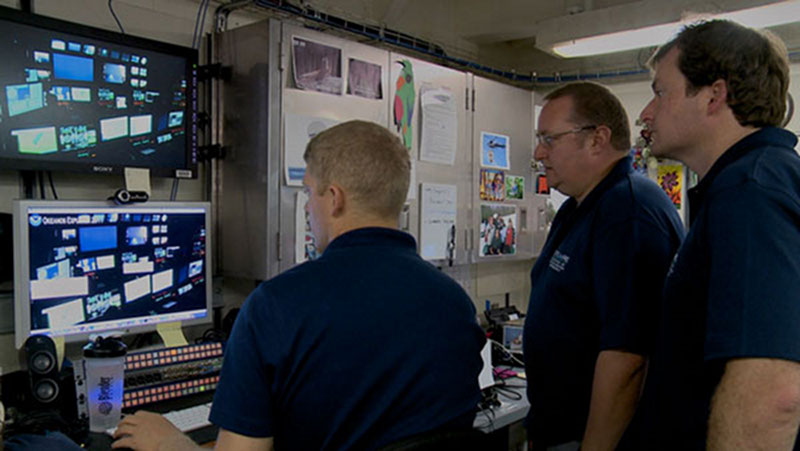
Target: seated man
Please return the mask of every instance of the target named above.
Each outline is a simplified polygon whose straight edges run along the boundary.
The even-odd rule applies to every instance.
[[[247,450],[294,449],[374,449],[420,433],[447,428],[471,428],[479,398],[478,375],[482,367],[480,352],[486,340],[476,320],[476,309],[462,287],[419,257],[413,237],[396,229],[409,184],[410,165],[408,152],[398,139],[381,126],[353,120],[318,134],[309,144],[304,156],[308,167],[304,182],[309,198],[307,208],[321,258],[296,267],[260,285],[245,302],[228,343],[220,381],[209,419],[220,427],[217,449]],[[194,449],[195,445],[158,414],[139,412],[122,420],[116,432],[114,446],[138,449]]]

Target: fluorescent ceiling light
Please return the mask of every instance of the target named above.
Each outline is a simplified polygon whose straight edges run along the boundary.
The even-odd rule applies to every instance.
[[[580,57],[618,52],[663,44],[674,36],[687,24],[700,19],[728,19],[753,28],[763,28],[795,22],[800,20],[800,1],[792,0],[726,13],[696,17],[681,21],[584,38],[577,39],[554,44],[552,48],[554,53],[565,58]]]

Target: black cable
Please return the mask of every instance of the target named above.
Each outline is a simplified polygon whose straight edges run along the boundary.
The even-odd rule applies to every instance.
[[[196,49],[200,46],[203,29],[207,11],[210,4],[210,0],[203,0],[200,5],[196,19],[194,35],[192,47]],[[202,11],[202,17],[200,16]]]
[[[499,384],[493,387],[497,392],[502,393],[506,397],[512,400],[521,400],[523,395],[519,393],[512,389]]]
[[[109,0],[108,2],[108,6],[110,11],[118,26],[122,34],[125,34],[125,31],[113,8],[112,1],[114,0]]]
[[[488,406],[484,406],[479,404],[478,408],[479,410],[479,414],[481,414],[485,417],[487,421],[486,425],[481,426],[482,430],[484,428],[488,430],[494,430],[494,425],[496,417],[495,413],[494,408]]]
[[[192,48],[196,48],[197,47],[196,43],[199,23],[203,6],[203,2],[204,4],[205,0],[202,0],[199,7],[198,8],[196,16],[195,24],[193,33]]]
[[[24,196],[25,199],[33,199],[35,191],[35,181],[36,175],[35,171],[24,170],[19,172],[22,179],[23,184]]]
[[[204,25],[208,8],[210,5],[210,0],[206,0],[206,3],[204,8],[199,30],[198,29],[198,34],[197,47],[199,47],[202,39]]]
[[[58,196],[55,188],[51,171],[47,171],[47,175],[49,180],[49,183],[54,200],[58,200]]]
[[[40,198],[40,199],[44,199],[46,198],[44,185],[44,176],[42,171],[38,171],[37,176],[39,186]]]
[[[175,178],[173,181],[173,183],[170,197],[170,201],[175,201],[175,200],[177,196],[179,181],[181,179]]]

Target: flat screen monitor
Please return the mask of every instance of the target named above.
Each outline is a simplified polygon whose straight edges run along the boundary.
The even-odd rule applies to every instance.
[[[154,330],[158,323],[181,321],[184,325],[211,322],[210,204],[201,202],[155,202],[131,206],[116,206],[107,202],[33,201],[14,202],[15,284],[15,336],[17,348],[32,334],[64,336],[67,341],[86,340],[91,334],[132,333]]]
[[[125,167],[149,168],[152,175],[185,178],[196,178],[196,84],[197,52],[192,49],[107,31],[0,7],[0,150],[0,166],[13,169],[121,173]]]

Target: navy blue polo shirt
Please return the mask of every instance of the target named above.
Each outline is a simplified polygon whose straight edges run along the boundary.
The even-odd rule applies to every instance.
[[[589,194],[579,206],[573,197],[564,203],[555,217],[545,244],[531,272],[532,289],[524,333],[524,352],[531,409],[527,419],[528,435],[535,443],[548,445],[582,439],[588,415],[595,362],[601,350],[620,350],[645,355],[651,350],[661,286],[673,255],[684,235],[683,226],[675,208],[666,195],[654,182],[633,171],[630,157],[625,157],[616,164],[608,175]]]
[[[798,138],[785,130],[768,127],[748,135],[725,152],[696,187],[689,192],[691,227],[665,282],[661,327],[642,402],[647,449],[704,449],[711,398],[723,372],[725,363],[732,358],[764,357],[800,361],[800,159],[794,149]]]
[[[482,367],[480,353],[486,338],[477,322],[475,307],[463,288],[418,256],[414,238],[398,230],[364,227],[333,239],[319,260],[307,262],[261,284],[246,301],[238,317],[226,349],[220,381],[209,419],[221,428],[251,437],[274,437],[276,448],[306,450],[374,449],[399,439],[445,426],[471,427],[480,395],[477,377]]]

